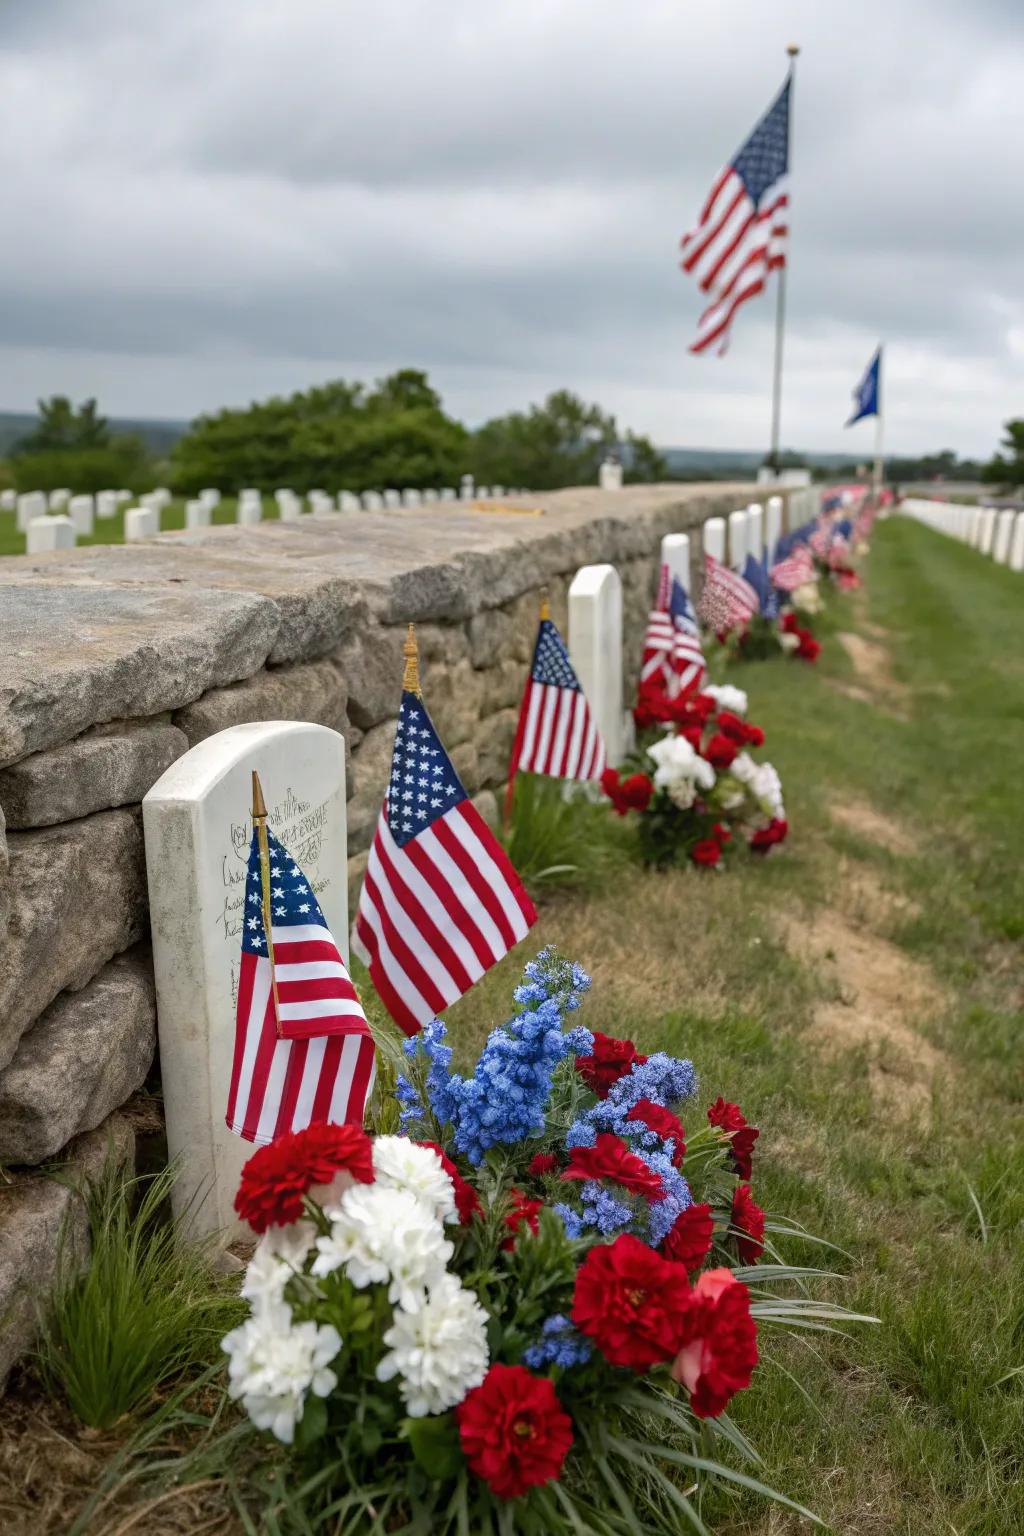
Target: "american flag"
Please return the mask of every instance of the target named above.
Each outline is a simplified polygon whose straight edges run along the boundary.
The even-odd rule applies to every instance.
[[[791,592],[803,585],[817,581],[817,574],[813,558],[805,544],[793,545],[791,552],[780,559],[771,567],[770,573],[772,584],[781,591]]]
[[[696,618],[685,587],[670,571],[666,563],[661,568],[656,606],[650,613],[645,636],[640,678],[641,691],[657,688],[670,699],[700,688],[706,677],[706,667]]]
[[[726,351],[732,320],[742,304],[764,290],[770,271],[785,266],[788,229],[788,184],[790,77],[743,147],[715,180],[696,226],[681,240],[682,269],[693,275],[709,301],[699,320],[697,335],[689,350],[699,354],[718,342],[720,352]]]
[[[525,687],[509,773],[509,791],[519,770],[570,780],[598,780],[606,767],[605,747],[562,639],[549,617],[543,617],[540,623],[531,669]]]
[[[527,933],[537,915],[510,861],[471,802],[442,745],[419,692],[407,686],[403,692],[393,754],[391,777],[368,862],[352,937],[352,947],[368,967],[377,992],[400,1029],[411,1035],[461,996]]]
[[[725,631],[746,623],[759,609],[758,592],[742,575],[719,562],[709,554],[705,554],[705,582],[701,602],[702,615],[715,631]]]
[[[266,1144],[287,1131],[301,1130],[313,1123],[361,1123],[374,1075],[375,1046],[358,996],[307,877],[268,828],[272,961],[269,956],[263,915],[264,897],[258,838],[254,828],[248,862],[233,1066],[226,1119],[229,1129],[249,1141]]]

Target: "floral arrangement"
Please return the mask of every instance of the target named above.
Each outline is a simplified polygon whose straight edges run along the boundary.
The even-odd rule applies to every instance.
[[[756,1454],[728,1417],[728,1403],[751,1385],[768,1328],[822,1327],[851,1314],[808,1298],[804,1281],[819,1272],[785,1265],[768,1234],[805,1235],[765,1216],[750,1192],[758,1134],[735,1105],[717,1097],[694,1132],[685,1131],[678,1113],[692,1111],[699,1089],[693,1063],[592,1032],[574,1020],[590,981],[578,967],[545,950],[527,967],[512,1019],[492,1031],[470,1077],[454,1073],[444,1024],[436,1020],[382,1066],[374,1137],[355,1126],[316,1125],[256,1151],[244,1168],[235,1207],[259,1237],[242,1285],[251,1315],[222,1341],[229,1360],[229,1390],[256,1426],[287,1447],[286,1475],[352,1530],[500,1533],[707,1531],[699,1509],[708,1482],[732,1480],[788,1504],[789,1500],[717,1460],[717,1447],[755,1464]]]
[[[730,661],[761,660],[782,653],[803,661],[816,662],[822,647],[808,624],[801,625],[797,616],[797,591],[800,595],[800,613],[810,617],[820,612],[822,605],[815,583],[808,582],[791,594],[780,594],[779,613],[770,617],[758,612],[745,621],[717,631],[716,637]],[[789,608],[782,605],[787,601],[793,604]]]
[[[751,753],[765,744],[764,730],[746,720],[748,701],[745,692],[729,685],[706,685],[701,692],[684,693],[673,699],[642,690],[634,716],[638,733],[638,750],[624,773],[610,768],[602,775],[601,786],[618,815],[638,812],[641,855],[645,862],[662,867],[688,860],[704,867],[717,866],[739,846],[763,855],[786,838],[788,829],[779,775],[770,762],[757,762]]]

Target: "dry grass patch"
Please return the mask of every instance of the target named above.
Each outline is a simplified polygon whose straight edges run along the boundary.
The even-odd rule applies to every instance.
[[[891,818],[866,801],[847,799],[839,800],[829,808],[832,819],[856,834],[880,845],[897,854],[909,854],[915,851],[915,844],[904,825]]]

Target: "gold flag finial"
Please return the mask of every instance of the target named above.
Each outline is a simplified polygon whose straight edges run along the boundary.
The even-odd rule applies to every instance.
[[[541,595],[539,614],[541,622],[550,620],[550,608],[548,590],[544,588]]]
[[[267,810],[258,774],[254,769],[252,773],[252,816],[254,821],[261,819],[265,820],[267,816]]]
[[[406,639],[403,644],[402,651],[405,662],[403,681],[403,692],[410,692],[420,696],[421,692],[419,673],[418,646],[415,633],[415,627],[413,623],[409,623]]]

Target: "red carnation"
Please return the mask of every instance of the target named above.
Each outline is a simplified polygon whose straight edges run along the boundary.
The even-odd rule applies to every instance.
[[[739,749],[736,743],[720,732],[716,732],[710,739],[703,750],[703,755],[706,759],[716,770],[727,770],[736,758]]]
[[[680,726],[678,733],[683,738],[693,747],[696,752],[700,753],[703,731],[703,726],[698,723]]]
[[[539,1212],[543,1206],[543,1201],[528,1197],[520,1189],[513,1187],[510,1191],[512,1205],[504,1217],[504,1224],[513,1234],[502,1242],[501,1247],[503,1251],[513,1251],[519,1230],[524,1224],[533,1235],[537,1235],[539,1228]]]
[[[661,1250],[665,1258],[683,1266],[688,1272],[698,1268],[711,1249],[713,1238],[713,1224],[712,1209],[708,1203],[691,1205],[679,1215],[663,1243]]]
[[[455,1410],[464,1455],[472,1472],[485,1481],[496,1497],[512,1500],[534,1487],[557,1478],[573,1441],[571,1418],[563,1411],[550,1378],[535,1376],[521,1365],[493,1364],[481,1385],[471,1390]]]
[[[751,1178],[753,1146],[760,1133],[758,1128],[749,1125],[738,1105],[725,1101],[720,1095],[718,1099],[708,1110],[708,1120],[711,1125],[716,1126],[730,1134],[730,1147],[733,1169],[742,1181]]]
[[[355,1125],[315,1124],[302,1131],[285,1133],[268,1145],[257,1150],[244,1165],[234,1205],[237,1214],[261,1235],[271,1226],[288,1226],[303,1215],[303,1198],[314,1186],[331,1184],[338,1174],[347,1174],[350,1182],[372,1183],[374,1179],[371,1141],[361,1127]]]
[[[652,1203],[660,1201],[666,1194],[661,1176],[649,1168],[642,1159],[630,1151],[623,1140],[612,1132],[601,1132],[597,1137],[594,1147],[578,1146],[571,1150],[569,1164],[561,1176],[562,1181],[577,1180],[585,1181],[605,1179],[616,1183],[627,1190],[641,1195]]]
[[[634,711],[634,720],[638,730],[649,729],[658,724],[666,723],[673,718],[673,701],[670,701],[657,684],[641,684],[638,693],[638,701]]]
[[[593,1340],[610,1364],[641,1372],[674,1356],[682,1345],[685,1307],[690,1287],[684,1268],[660,1256],[631,1234],[621,1234],[612,1244],[591,1247],[577,1273],[571,1319],[579,1330]]]
[[[716,724],[719,732],[740,747],[748,741],[748,727],[746,721],[730,710],[723,710],[718,713]]]
[[[620,815],[626,815],[631,809],[641,812],[646,809],[654,792],[653,781],[642,773],[636,773],[621,781],[617,770],[608,768],[602,773],[600,782],[604,792],[611,801],[613,809]]]
[[[690,857],[696,864],[708,867],[717,865],[721,858],[722,852],[720,841],[713,837],[698,840],[690,851]]]
[[[810,662],[816,661],[821,651],[821,644],[807,631],[802,631],[799,636],[799,643],[795,654],[800,658]]]
[[[734,1192],[730,1220],[737,1243],[738,1254],[744,1264],[753,1265],[757,1263],[764,1246],[765,1214],[752,1198],[750,1184],[739,1184]]]
[[[638,1054],[632,1041],[610,1037],[599,1031],[593,1031],[593,1054],[580,1055],[575,1058],[575,1066],[589,1088],[600,1098],[605,1098],[616,1081],[631,1071],[634,1064],[644,1064],[648,1056]]]
[[[750,724],[746,724],[746,743],[751,746],[757,748],[763,746],[765,741],[765,732],[761,727]]]
[[[711,835],[713,839],[723,846],[732,840],[733,833],[721,823],[715,823],[712,828]]]
[[[727,1267],[708,1271],[700,1276],[690,1296],[684,1319],[684,1343],[672,1366],[672,1375],[688,1389],[694,1414],[702,1418],[715,1417],[723,1411],[735,1393],[748,1387],[758,1360],[757,1329],[750,1312],[749,1292]]]
[[[799,622],[794,611],[788,609],[781,621],[781,630],[785,633],[798,633],[800,630]]]
[[[538,1153],[533,1158],[528,1167],[528,1174],[535,1176],[543,1176],[553,1171],[557,1167],[558,1159],[554,1153]]]
[[[677,1168],[681,1166],[685,1153],[685,1131],[677,1116],[667,1108],[647,1098],[641,1098],[626,1115],[627,1122],[641,1122],[665,1141],[674,1140],[675,1150],[672,1161]]]
[[[438,1143],[431,1141],[419,1141],[418,1145],[435,1151],[440,1157],[444,1171],[448,1174],[453,1186],[457,1212],[461,1225],[467,1225],[476,1216],[483,1211],[477,1190],[459,1172],[456,1166]]]
[[[759,829],[751,836],[749,845],[752,851],[763,854],[768,852],[771,847],[784,841],[788,833],[788,821],[778,818],[773,818],[767,827]]]

